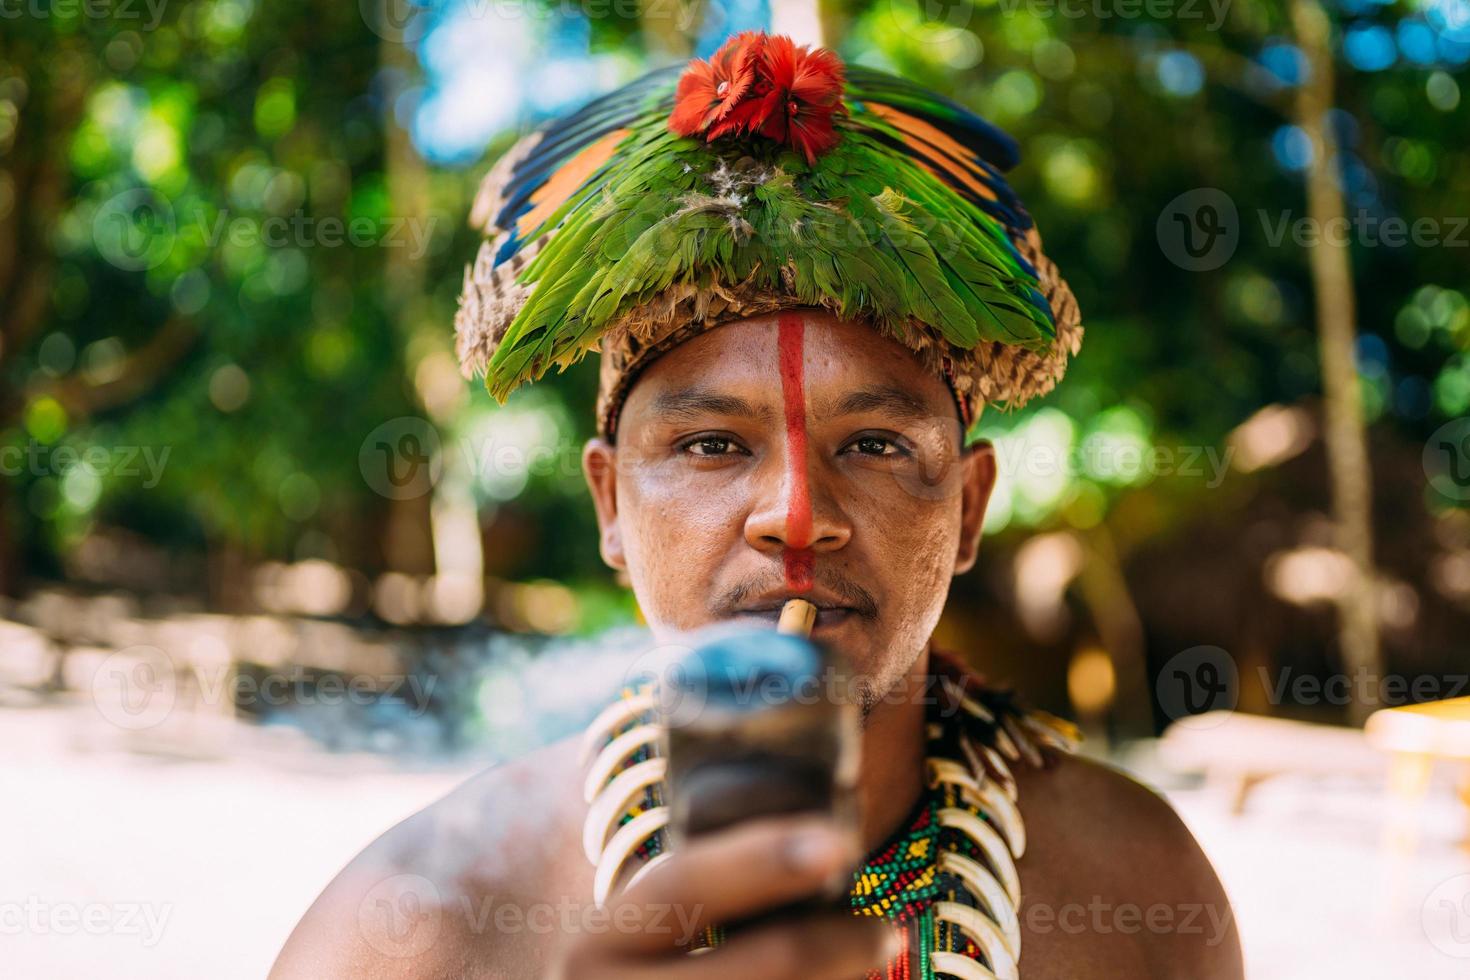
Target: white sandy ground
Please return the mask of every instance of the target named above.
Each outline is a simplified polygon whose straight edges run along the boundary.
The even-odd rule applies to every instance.
[[[467,774],[465,766],[410,772],[370,756],[326,754],[288,730],[264,730],[227,721],[203,722],[165,738],[124,740],[90,709],[80,706],[0,710],[0,976],[17,980],[200,980],[260,980],[301,912],[339,867],[385,828],[444,793]],[[1422,821],[1423,835],[1413,856],[1397,863],[1397,884],[1382,857],[1379,787],[1359,784],[1334,785],[1284,779],[1258,789],[1245,816],[1232,817],[1215,795],[1193,789],[1170,794],[1221,872],[1236,906],[1252,980],[1335,978],[1432,980],[1470,977],[1470,892],[1470,854],[1452,843],[1468,824],[1447,791],[1437,795]]]

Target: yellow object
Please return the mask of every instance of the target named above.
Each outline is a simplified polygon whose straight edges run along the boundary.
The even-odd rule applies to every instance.
[[[813,628],[817,609],[812,603],[799,599],[790,599],[783,606],[777,628],[778,632],[806,637],[810,635]]]
[[[1389,822],[1385,829],[1385,843],[1391,854],[1402,855],[1411,852],[1417,844],[1418,813],[1428,789],[1433,764],[1437,759],[1458,762],[1466,767],[1461,797],[1470,805],[1470,696],[1379,710],[1370,716],[1365,727],[1365,736],[1371,745],[1391,754],[1387,793],[1390,801]]]
[[[1365,733],[1371,744],[1387,751],[1425,754],[1437,757],[1470,761],[1470,696],[1379,710],[1367,722]]]

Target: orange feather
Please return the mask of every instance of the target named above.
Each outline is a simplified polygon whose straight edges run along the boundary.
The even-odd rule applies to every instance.
[[[907,137],[906,143],[923,154],[984,199],[994,201],[999,199],[994,191],[974,176],[976,168],[966,162],[966,158],[973,156],[973,152],[931,124],[885,104],[866,101],[865,107],[898,129]]]
[[[527,239],[572,196],[580,189],[587,180],[612,157],[621,143],[632,132],[626,128],[612,131],[585,147],[548,177],[545,182],[528,198],[534,206],[517,220],[516,231],[518,238]]]

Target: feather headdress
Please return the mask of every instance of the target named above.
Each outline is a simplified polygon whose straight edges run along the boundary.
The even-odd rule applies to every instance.
[[[889,74],[843,63],[831,52],[794,45],[788,38],[750,32],[732,37],[711,59],[645,76],[524,138],[500,160],[484,180],[470,219],[487,237],[466,275],[456,325],[458,354],[466,374],[484,374],[488,390],[502,401],[518,385],[600,349],[603,355],[599,428],[611,436],[622,397],[642,366],[666,349],[725,321],[792,307],[818,307],[871,325],[909,348],[949,383],[964,407],[985,402],[1017,405],[1052,388],[1081,344],[1080,316],[1070,291],[1044,253],[1030,217],[1001,175],[1019,159],[1011,137],[954,102]]]

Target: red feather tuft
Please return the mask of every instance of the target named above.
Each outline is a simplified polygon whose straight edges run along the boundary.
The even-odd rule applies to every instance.
[[[693,60],[679,80],[675,98],[675,107],[668,124],[673,133],[687,136],[703,132],[726,117],[747,94],[755,79],[755,65],[763,36],[757,32],[745,32],[728,39],[709,61]]]
[[[798,46],[788,37],[748,31],[730,38],[709,61],[693,61],[680,80],[676,92],[675,107],[667,125],[678,135],[704,134],[708,141],[727,135],[754,133],[791,146],[812,162],[839,142],[834,117],[846,111],[842,101],[846,73],[840,57],[827,50]]]

